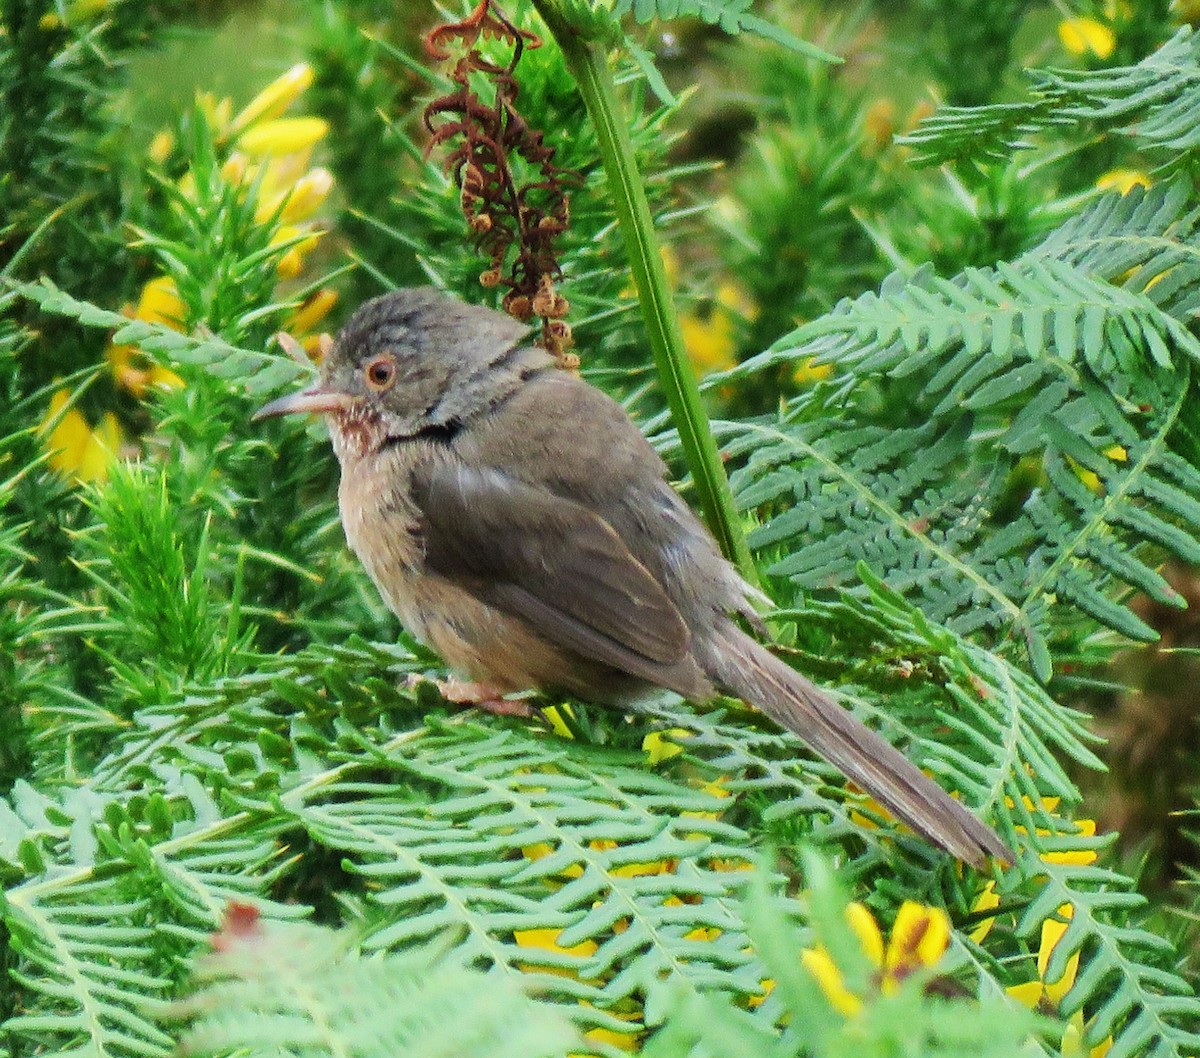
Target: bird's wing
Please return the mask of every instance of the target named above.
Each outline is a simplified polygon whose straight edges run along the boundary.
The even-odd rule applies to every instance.
[[[425,520],[425,557],[429,570],[464,586],[489,604],[524,621],[549,640],[591,659],[654,682],[671,686],[668,671],[689,657],[690,630],[664,589],[632,554],[609,523],[588,508],[491,468],[475,469],[456,461],[436,466],[416,482],[414,493]]]

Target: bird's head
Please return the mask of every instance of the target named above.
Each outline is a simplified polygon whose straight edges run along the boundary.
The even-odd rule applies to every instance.
[[[387,444],[414,438],[446,436],[511,391],[529,372],[550,363],[547,354],[519,342],[528,329],[504,314],[464,302],[432,288],[399,289],[364,303],[343,327],[321,365],[319,382],[309,389],[279,398],[255,412],[255,419],[298,413],[327,414],[339,458],[376,452]]]

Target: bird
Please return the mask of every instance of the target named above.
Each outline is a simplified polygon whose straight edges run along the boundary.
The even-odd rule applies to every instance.
[[[1011,864],[1014,855],[997,834],[887,741],[743,629],[763,627],[756,607],[766,599],[721,554],[711,535],[669,482],[667,467],[619,402],[556,362],[527,338],[527,326],[504,314],[425,286],[390,291],[358,307],[327,349],[317,383],[260,407],[254,419],[301,413],[323,413],[340,467],[339,508],[346,539],[382,596],[410,634],[440,655],[450,669],[499,695],[532,689],[564,693],[607,706],[628,707],[660,687],[701,703],[723,693],[742,699],[794,734],[917,834],[966,863],[984,869],[990,857]]]

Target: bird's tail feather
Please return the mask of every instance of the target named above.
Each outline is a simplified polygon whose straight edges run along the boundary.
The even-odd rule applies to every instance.
[[[921,836],[970,864],[982,868],[988,855],[1013,863],[1014,855],[996,833],[917,768],[909,759],[824,693],[732,624],[711,638],[711,654],[703,659],[705,670],[723,688],[754,705],[796,735]]]

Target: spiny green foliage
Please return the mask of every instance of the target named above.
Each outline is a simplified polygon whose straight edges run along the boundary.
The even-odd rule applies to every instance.
[[[1031,146],[1028,137],[1053,128],[1073,128],[1085,120],[1106,131],[1122,133],[1138,140],[1143,149],[1157,152],[1168,167],[1186,165],[1200,141],[1200,38],[1188,27],[1181,27],[1173,38],[1134,65],[1091,71],[1057,69],[1033,71],[1032,101],[972,107],[945,107],[924,121],[901,141],[917,148],[916,160],[923,164],[1004,160],[1015,151]]]
[[[945,96],[949,103],[959,105],[980,105],[990,102],[1005,84],[1004,75],[1017,40],[1012,28],[1033,5],[1032,0],[917,0],[915,6],[922,30],[928,30],[915,45],[928,57],[931,66],[945,87]],[[963,61],[963,56],[970,56],[970,61]]]

